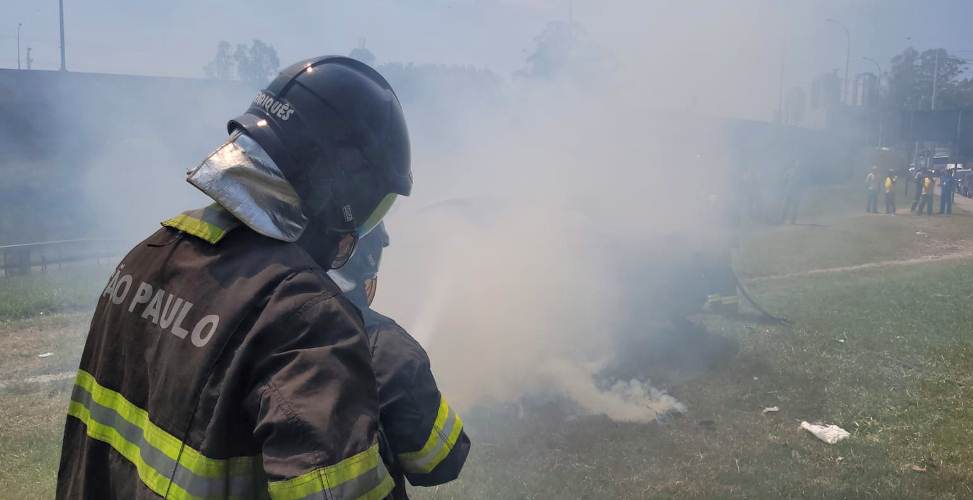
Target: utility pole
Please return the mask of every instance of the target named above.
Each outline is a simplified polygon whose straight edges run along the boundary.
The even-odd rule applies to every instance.
[[[21,53],[20,40],[22,24],[19,21],[17,29],[17,70],[23,69],[21,67]]]
[[[878,71],[878,75],[879,81],[880,82],[883,75],[883,71],[880,64],[875,60],[871,58],[867,57],[863,57],[862,59],[866,61],[870,62],[875,65]]]
[[[933,80],[932,94],[931,101],[931,110],[936,110],[936,102],[938,82],[938,72],[940,56],[940,49],[936,49],[934,69]]]
[[[780,67],[778,97],[777,120],[778,123],[783,124],[784,122],[783,108],[784,94],[784,82],[785,66],[786,48],[782,48]]]
[[[59,0],[59,8],[60,30],[60,71],[66,71],[65,52],[64,16],[63,0]]]
[[[878,116],[878,146],[882,148],[884,140],[884,127],[885,115],[883,107],[885,101],[882,97],[882,80],[883,72],[880,64],[874,59],[867,57],[862,57],[863,60],[870,62],[876,66],[878,73],[878,83],[877,88],[878,95],[876,99],[878,106],[876,107]]]
[[[849,85],[850,51],[851,53],[851,41],[850,30],[842,23],[832,18],[829,18],[825,21],[836,24],[842,28],[846,36],[846,60],[844,78],[842,88],[843,100],[847,103],[847,97]]]

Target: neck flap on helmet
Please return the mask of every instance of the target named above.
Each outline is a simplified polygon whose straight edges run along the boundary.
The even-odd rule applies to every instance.
[[[302,235],[309,221],[301,209],[301,201],[292,186],[275,163],[259,144],[245,134],[234,131],[229,140],[208,157],[198,166],[187,173],[187,181],[202,191],[252,230],[267,237],[287,242],[294,242]]]

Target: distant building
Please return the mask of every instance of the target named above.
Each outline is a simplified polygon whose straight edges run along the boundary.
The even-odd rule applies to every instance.
[[[789,89],[786,94],[784,104],[782,122],[788,125],[801,125],[804,123],[807,103],[807,95],[803,88],[795,86]]]
[[[811,108],[814,110],[826,110],[838,107],[841,102],[841,80],[837,73],[837,69],[830,73],[825,73],[814,79],[811,89]]]
[[[852,105],[867,108],[874,108],[878,106],[880,101],[880,82],[878,76],[869,72],[859,74],[856,78],[852,96]]]

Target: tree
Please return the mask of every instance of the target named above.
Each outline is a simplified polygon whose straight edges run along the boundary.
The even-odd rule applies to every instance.
[[[373,65],[376,59],[375,55],[365,47],[365,40],[364,38],[360,40],[359,46],[351,50],[349,54],[349,57],[356,59],[369,65]]]
[[[240,79],[257,87],[264,86],[277,71],[280,64],[278,56],[274,47],[255,38],[249,47],[244,44],[238,44],[233,55],[236,65],[237,73]]]
[[[536,46],[534,50],[527,58],[527,67],[519,72],[518,75],[545,79],[555,78],[565,71],[575,56],[577,45],[577,27],[561,21],[552,21],[547,24],[541,34],[534,38]]]
[[[231,55],[231,46],[229,42],[225,41],[219,41],[217,48],[217,52],[213,59],[204,67],[204,72],[207,77],[222,80],[228,80],[232,79],[235,68],[235,64]]]
[[[587,82],[606,72],[610,61],[600,49],[591,43],[586,36],[584,28],[577,23],[569,23],[561,21],[550,21],[541,33],[534,38],[535,47],[526,59],[526,67],[513,74],[518,77],[548,80],[565,79],[580,83]]]
[[[889,100],[891,106],[901,109],[931,109],[933,89],[936,86],[936,108],[946,108],[973,104],[973,83],[968,79],[960,79],[967,65],[966,61],[950,54],[944,49],[930,49],[920,53],[910,46],[900,54],[894,57],[889,75]]]

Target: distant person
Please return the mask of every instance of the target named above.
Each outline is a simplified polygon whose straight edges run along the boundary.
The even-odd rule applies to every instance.
[[[761,206],[758,182],[751,166],[746,166],[739,179],[739,183],[738,188],[742,197],[743,209],[751,220],[758,220],[761,216]]]
[[[877,198],[880,187],[881,180],[879,174],[879,170],[877,166],[872,166],[870,173],[866,176],[867,202],[866,213],[878,213],[877,206]]]
[[[904,187],[904,196],[907,197],[909,196],[909,187],[912,183],[907,181],[903,183]],[[908,175],[908,179],[913,179],[915,174],[915,167],[911,166],[907,171]]]
[[[913,174],[913,182],[915,186],[914,200],[909,211],[915,213],[920,202],[922,191],[923,182],[925,177],[925,168],[917,168]]]
[[[781,219],[782,224],[785,221],[791,224],[796,224],[801,193],[802,188],[799,169],[798,168],[798,162],[795,161],[791,168],[786,171],[783,180],[783,184],[784,204]]]
[[[895,215],[896,211],[895,200],[895,185],[897,178],[894,174],[894,170],[890,169],[884,181],[884,194],[886,214]]]
[[[935,185],[935,178],[931,171],[925,171],[923,177],[920,198],[918,204],[918,215],[923,215],[924,208],[927,215],[932,215],[933,205],[933,200]]]
[[[952,211],[953,199],[956,188],[956,180],[952,169],[946,169],[940,179],[940,205],[939,214],[951,215]]]

